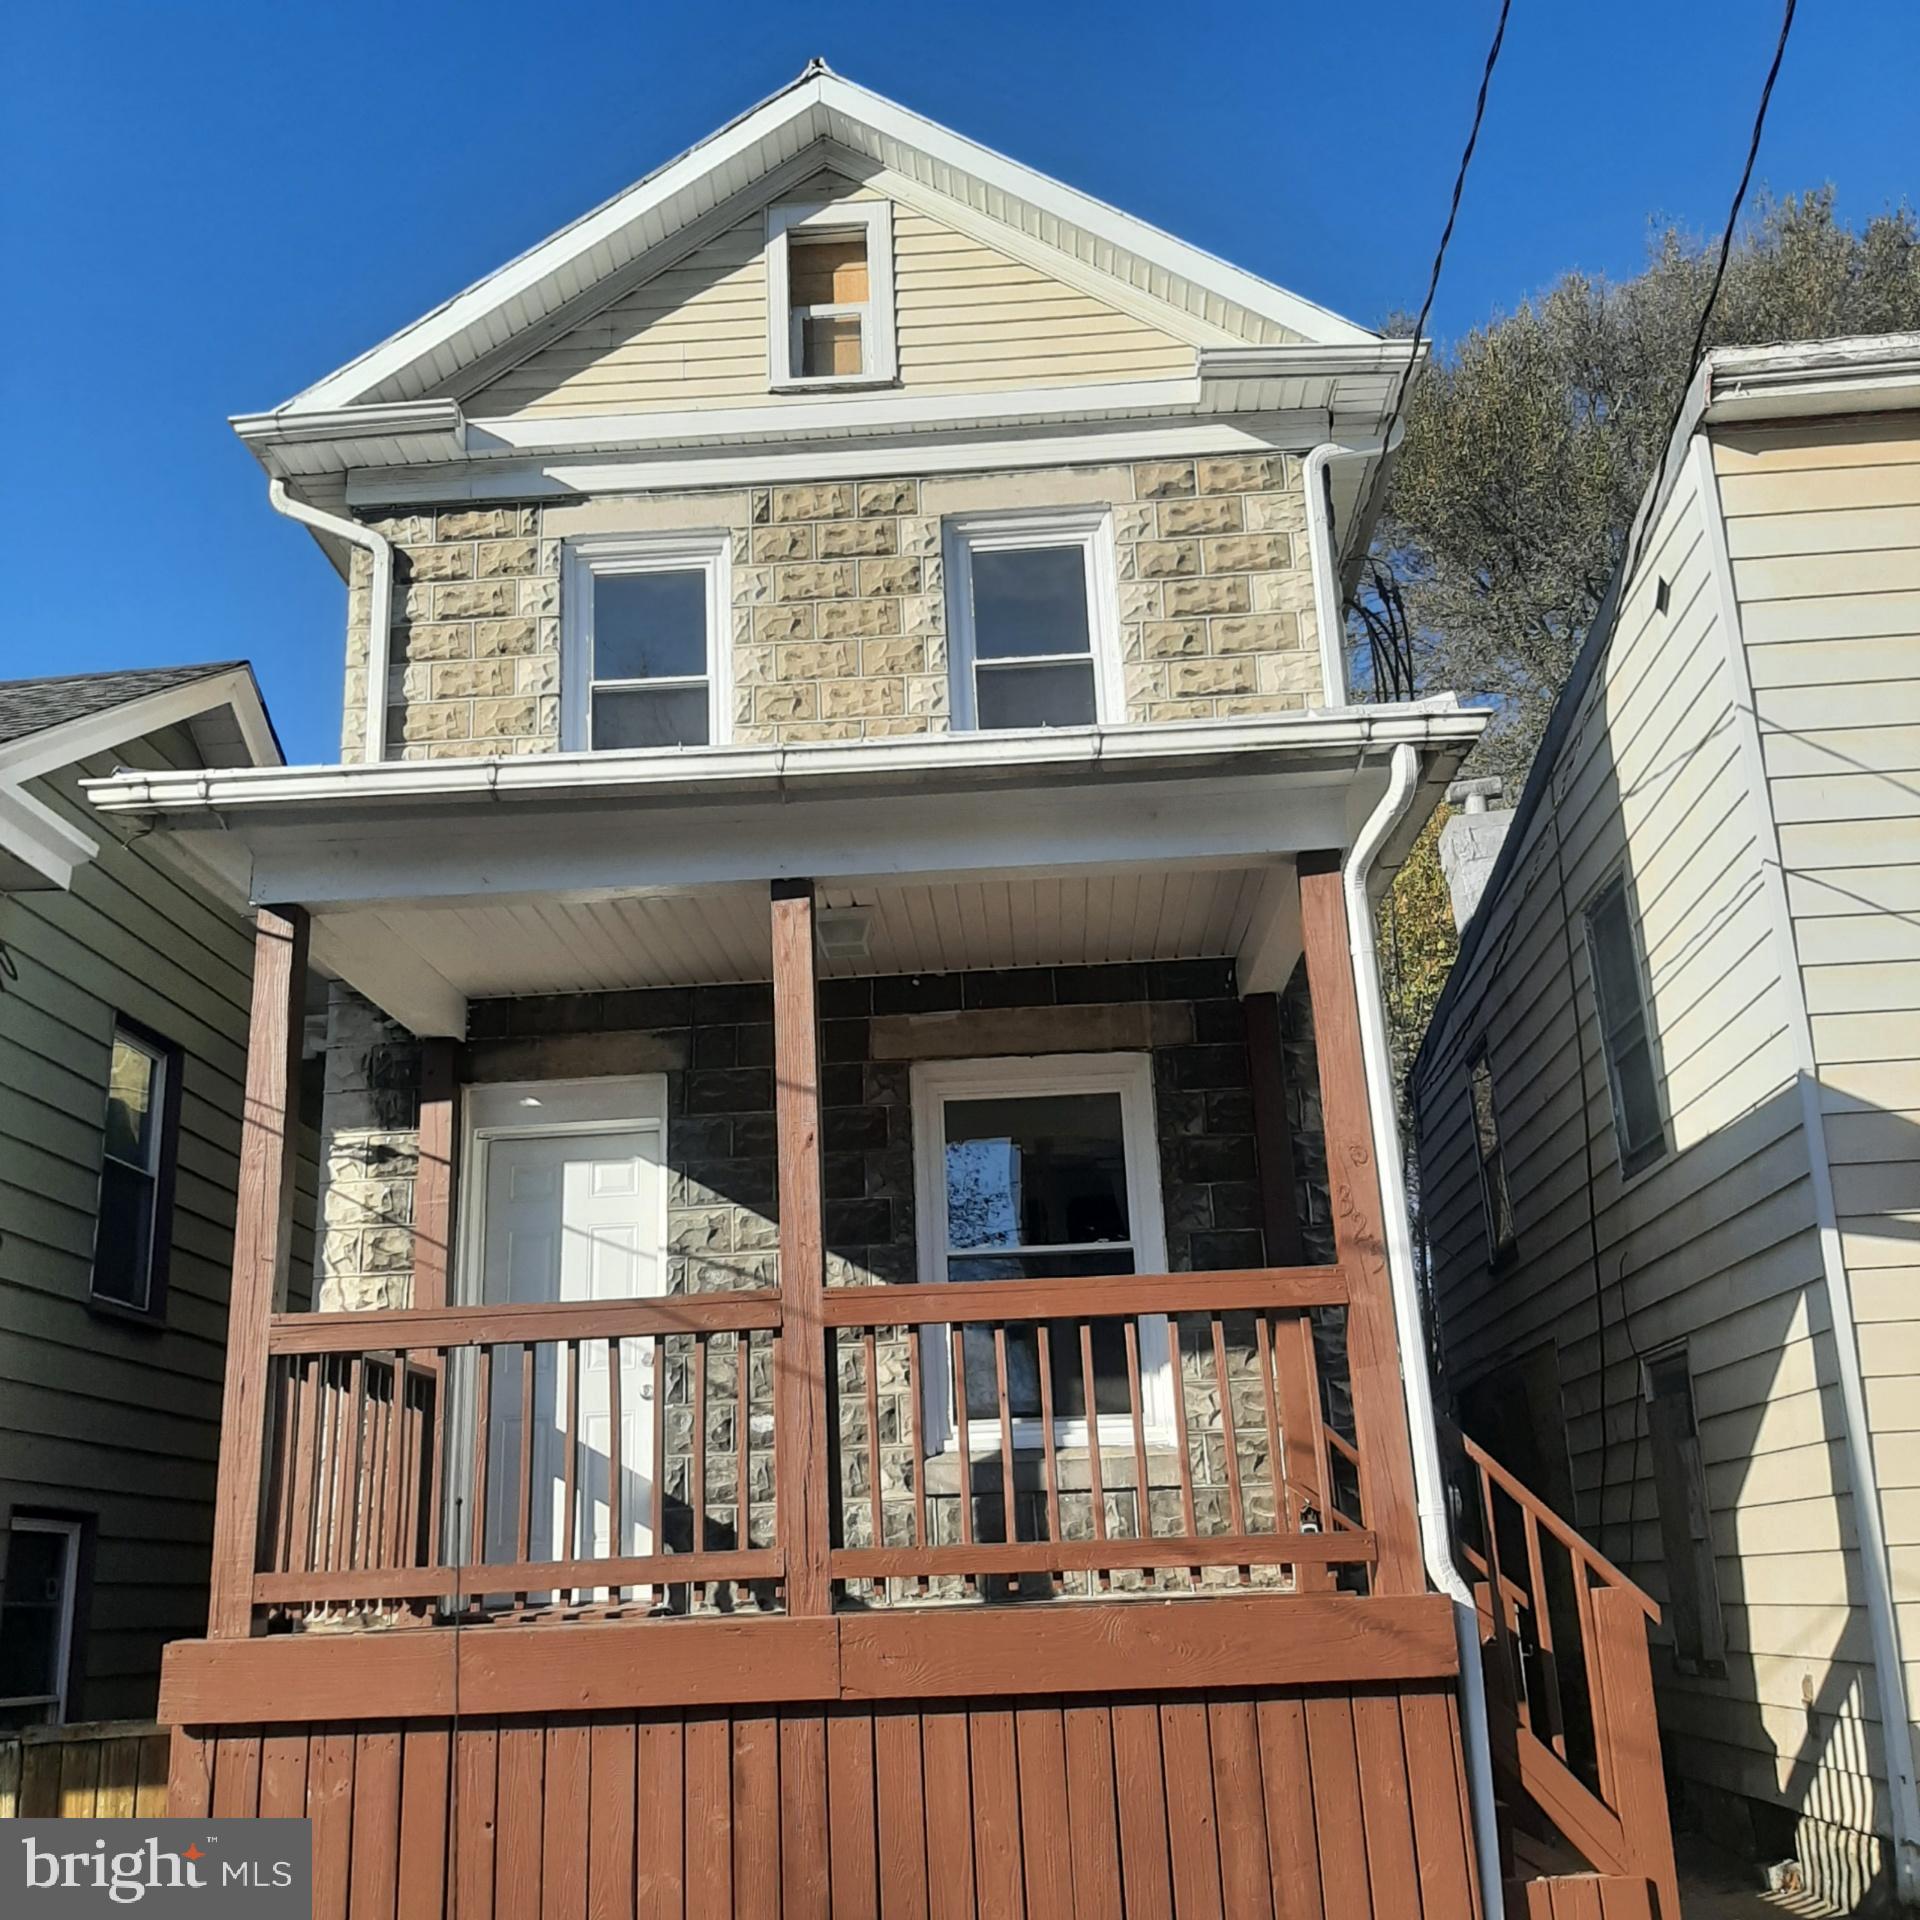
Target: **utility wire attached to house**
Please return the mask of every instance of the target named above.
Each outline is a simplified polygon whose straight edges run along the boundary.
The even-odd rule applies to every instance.
[[[1705,353],[1712,319],[1720,296],[1737,232],[1739,219],[1754,172],[1772,94],[1779,75],[1796,12],[1797,0],[1785,0],[1782,19],[1772,59],[1761,91],[1744,164],[1723,231],[1714,272],[1683,375],[1677,386],[1673,411],[1666,430],[1656,445],[1656,458],[1664,460],[1683,417],[1691,387]],[[1622,579],[1623,592],[1635,575],[1654,518],[1656,500],[1651,498],[1643,510],[1632,551]]]
[[[1371,524],[1390,465],[1388,455],[1420,360],[1419,349],[1437,292],[1445,260],[1461,204],[1467,174],[1474,155],[1485,112],[1491,81],[1502,49],[1512,0],[1503,0],[1484,65],[1469,133],[1457,168],[1448,213],[1436,251],[1426,292],[1412,333],[1408,360],[1397,385],[1392,409],[1382,439],[1382,457],[1377,464],[1359,525]]]

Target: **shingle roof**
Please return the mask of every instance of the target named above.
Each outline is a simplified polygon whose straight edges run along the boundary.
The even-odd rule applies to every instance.
[[[138,669],[0,682],[0,746],[19,740],[56,725],[106,711],[138,698],[179,687],[245,666],[246,662],[228,661],[193,665]]]

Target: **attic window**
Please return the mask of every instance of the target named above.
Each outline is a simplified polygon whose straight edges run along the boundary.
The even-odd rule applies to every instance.
[[[882,201],[777,207],[769,211],[768,264],[770,381],[776,390],[891,382],[895,375],[890,203]]]

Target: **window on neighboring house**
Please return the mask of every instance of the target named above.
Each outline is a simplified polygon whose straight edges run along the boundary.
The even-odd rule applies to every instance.
[[[768,217],[769,356],[771,382],[778,387],[891,382],[896,372],[892,295],[891,205],[881,200],[771,208]]]
[[[1685,1672],[1723,1670],[1726,1647],[1702,1453],[1697,1428],[1696,1408],[1687,1350],[1683,1347],[1653,1357],[1645,1363],[1645,1386],[1658,1519],[1669,1586],[1667,1617],[1673,1636],[1676,1661]]]
[[[0,1586],[0,1728],[59,1723],[66,1719],[83,1522],[75,1518],[29,1513],[16,1509],[9,1520],[4,1584]]]
[[[917,1173],[922,1205],[921,1277],[933,1282],[1063,1279],[1164,1271],[1166,1257],[1153,1132],[1151,1070],[1145,1054],[970,1061],[923,1066],[915,1074]],[[1047,1389],[1059,1441],[1085,1445],[1089,1434],[1088,1380],[1101,1433],[1127,1443],[1132,1435],[1127,1343],[1122,1322],[1092,1322],[1090,1368],[1085,1365],[1076,1322],[1050,1328]],[[954,1388],[950,1337],[928,1338],[927,1417],[930,1444],[938,1448],[964,1422],[972,1447],[999,1446],[998,1360],[992,1327],[972,1325],[964,1337],[965,1395]],[[1008,1408],[1018,1446],[1039,1446],[1043,1405],[1039,1343],[1035,1330],[1009,1324],[1004,1331]],[[1158,1434],[1169,1421],[1167,1323],[1153,1317],[1138,1323],[1138,1354],[1146,1424]]]
[[[1470,1100],[1490,1265],[1497,1268],[1511,1258],[1516,1248],[1517,1238],[1489,1059],[1484,1047],[1475,1055],[1470,1068]]]
[[[995,729],[1087,726],[1116,717],[1110,531],[1105,510],[1073,514],[1011,517],[950,523],[947,532],[954,723],[959,728]]]
[[[729,535],[719,533],[661,539],[610,537],[578,541],[569,546],[564,581],[564,615],[562,745],[572,751],[716,745],[727,738],[727,629]]]
[[[171,1238],[172,1184],[178,1125],[179,1051],[124,1017],[113,1030],[105,1110],[103,1151],[90,1290],[95,1302],[156,1317],[164,1311]]]
[[[1605,885],[1586,911],[1587,938],[1610,1087],[1615,1129],[1622,1175],[1633,1176],[1661,1158],[1666,1148],[1651,1025],[1625,877],[1616,877]]]

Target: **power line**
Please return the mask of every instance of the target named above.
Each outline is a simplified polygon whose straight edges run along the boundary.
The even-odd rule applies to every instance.
[[[1503,44],[1512,0],[1503,0],[1479,84],[1471,126],[1456,173],[1447,218],[1436,251],[1426,292],[1414,326],[1408,359],[1396,389],[1394,402],[1382,441],[1382,452],[1359,524],[1368,525],[1376,509],[1388,466],[1387,456],[1419,361],[1418,351],[1435,298],[1448,248],[1456,223],[1468,170],[1476,148],[1492,79]]]
[[[1772,94],[1779,74],[1797,7],[1797,0],[1785,0],[1783,15],[1772,59],[1761,91],[1745,161],[1731,204],[1718,252],[1716,266],[1666,432],[1656,445],[1655,460],[1664,463],[1666,452],[1681,421],[1694,378],[1705,352],[1707,337],[1726,274],[1743,204],[1754,172]],[[1643,516],[1622,583],[1630,582],[1639,563],[1654,516],[1651,503]]]

